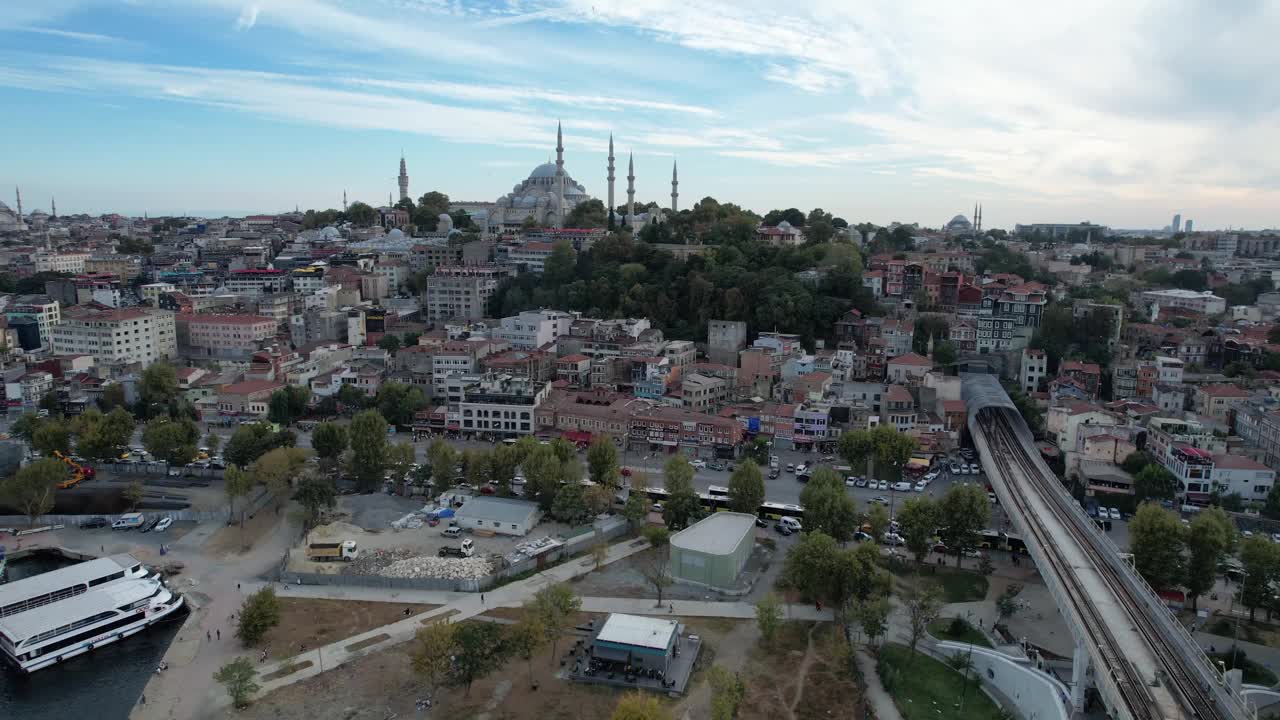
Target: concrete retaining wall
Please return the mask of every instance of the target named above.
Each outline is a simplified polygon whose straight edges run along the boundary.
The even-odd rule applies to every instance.
[[[998,651],[957,642],[943,641],[936,645],[937,652],[944,657],[957,652],[972,653],[974,672],[981,680],[983,685],[992,686],[1017,706],[1017,710],[1022,717],[1044,720],[1070,720],[1069,694],[1065,685],[1045,673],[1038,670],[1027,660],[1006,655]]]

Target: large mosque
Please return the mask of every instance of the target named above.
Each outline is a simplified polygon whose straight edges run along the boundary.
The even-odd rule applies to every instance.
[[[562,129],[558,123],[555,161],[538,165],[524,181],[513,187],[511,192],[498,198],[488,211],[486,226],[490,232],[518,229],[530,219],[539,226],[562,228],[575,206],[592,199],[584,187],[570,176],[564,166],[564,151]],[[615,175],[615,159],[612,135],[610,136],[607,172],[608,196],[606,206],[618,225],[628,225],[635,229],[652,222],[661,222],[664,218],[662,211],[635,213],[634,201],[635,191],[634,158],[629,159],[627,213],[621,217],[614,213],[615,203],[614,187]],[[678,185],[676,170],[673,165],[671,204],[672,213],[677,209]]]

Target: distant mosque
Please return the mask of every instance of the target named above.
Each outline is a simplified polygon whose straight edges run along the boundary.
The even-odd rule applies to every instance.
[[[963,215],[956,215],[948,222],[943,227],[943,231],[948,235],[972,235],[976,237],[982,234],[982,209],[980,204],[975,204],[974,214],[974,218],[972,222]]]
[[[569,216],[578,205],[592,199],[584,187],[570,176],[564,166],[564,152],[562,128],[558,122],[555,163],[549,162],[536,166],[527,179],[512,188],[511,192],[498,198],[488,211],[485,223],[490,232],[517,229],[530,220],[542,227],[563,228]],[[606,207],[616,226],[629,226],[634,230],[651,223],[665,221],[665,214],[660,208],[638,214],[635,211],[635,186],[634,157],[629,158],[626,214],[620,217],[615,211],[615,160],[613,139],[610,135],[607,171],[608,197]],[[671,203],[671,212],[677,211],[678,180],[676,168],[673,164]],[[472,218],[479,222],[481,217]]]

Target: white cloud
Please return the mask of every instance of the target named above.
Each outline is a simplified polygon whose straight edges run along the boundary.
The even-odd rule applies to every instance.
[[[610,110],[633,108],[643,110],[680,113],[709,117],[716,115],[714,110],[701,106],[663,101],[565,92],[543,89],[533,86],[511,86],[434,81],[426,82],[409,82],[368,78],[344,78],[344,82],[355,85],[414,92],[463,100],[508,104],[514,101],[537,101],[570,106]]]
[[[11,29],[16,31],[39,34],[75,40],[90,42],[120,42],[120,38],[103,34],[82,32],[42,27],[31,27],[15,27]]]
[[[261,9],[256,5],[251,4],[245,7],[241,12],[235,23],[235,29],[239,31],[246,31],[252,29],[256,24]]]

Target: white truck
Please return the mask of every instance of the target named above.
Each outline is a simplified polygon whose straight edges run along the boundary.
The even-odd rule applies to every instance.
[[[309,560],[318,562],[333,561],[341,561],[348,562],[358,557],[358,550],[356,542],[352,540],[344,540],[339,542],[313,543],[308,546],[307,555]]]
[[[136,529],[144,525],[146,521],[146,517],[143,513],[135,512],[122,514],[111,526],[113,530],[127,530]]]
[[[474,542],[469,538],[463,540],[460,546],[456,548],[448,546],[443,547],[438,550],[438,557],[444,558],[448,557],[461,558],[473,557],[474,553]]]

